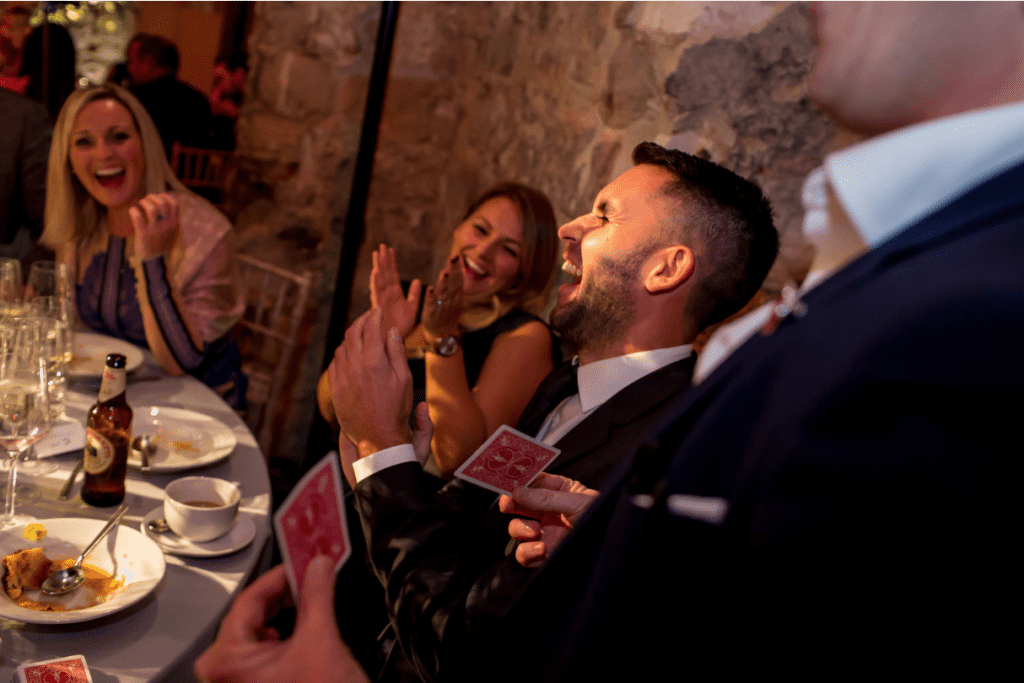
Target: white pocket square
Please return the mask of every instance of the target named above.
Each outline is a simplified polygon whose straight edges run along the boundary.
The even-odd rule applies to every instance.
[[[671,494],[666,501],[666,507],[671,513],[677,516],[690,518],[716,525],[722,524],[726,517],[729,505],[725,498],[719,497],[711,497],[683,494]]]

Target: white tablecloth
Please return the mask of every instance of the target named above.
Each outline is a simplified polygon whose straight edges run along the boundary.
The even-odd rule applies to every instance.
[[[271,491],[266,464],[253,435],[230,407],[202,383],[189,376],[148,381],[133,381],[130,375],[127,396],[130,406],[156,405],[183,408],[204,413],[232,428],[239,444],[226,461],[197,470],[174,474],[147,474],[129,468],[125,501],[131,507],[120,523],[138,529],[143,515],[162,505],[164,485],[178,477],[199,474],[241,482],[243,496],[240,509],[254,518],[257,531],[253,543],[237,553],[217,558],[201,559],[166,555],[166,574],[153,594],[124,611],[94,621],[57,627],[25,624],[0,618],[0,683],[9,683],[20,664],[83,653],[96,683],[192,680],[191,667],[196,657],[212,642],[218,624],[234,596],[256,575],[269,568],[271,537]],[[107,518],[111,508],[94,508],[84,504],[78,494],[82,480],[81,474],[68,501],[57,501],[57,494],[78,459],[79,455],[55,456],[59,471],[33,478],[19,473],[17,514],[39,518],[74,517]],[[85,412],[96,399],[97,384],[72,384],[66,414],[84,421]],[[151,365],[138,371],[150,376],[158,372]]]

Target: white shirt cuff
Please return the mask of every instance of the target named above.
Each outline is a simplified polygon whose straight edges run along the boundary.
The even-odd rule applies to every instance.
[[[400,444],[374,453],[353,463],[353,470],[357,483],[368,477],[389,467],[408,462],[418,462],[412,444]]]

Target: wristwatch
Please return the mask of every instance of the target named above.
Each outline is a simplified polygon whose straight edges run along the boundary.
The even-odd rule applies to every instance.
[[[430,345],[428,350],[443,357],[449,357],[455,355],[459,349],[459,337],[447,333],[436,338]]]

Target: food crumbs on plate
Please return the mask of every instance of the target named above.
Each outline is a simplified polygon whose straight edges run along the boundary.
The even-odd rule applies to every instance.
[[[198,453],[199,451],[191,442],[187,441],[171,441],[170,444],[173,450],[184,452],[191,452]]]
[[[47,536],[47,532],[45,528],[42,524],[32,523],[27,525],[23,532],[23,537],[28,540],[33,541],[37,541]]]

